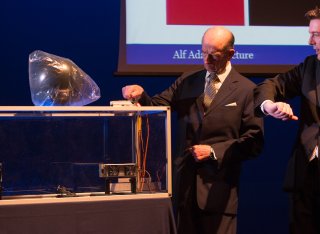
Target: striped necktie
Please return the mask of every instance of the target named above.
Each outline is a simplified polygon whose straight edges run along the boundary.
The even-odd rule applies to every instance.
[[[207,110],[215,96],[218,90],[216,87],[216,84],[219,83],[219,79],[217,75],[215,73],[211,73],[207,82],[204,92],[204,100],[203,102],[205,110]]]

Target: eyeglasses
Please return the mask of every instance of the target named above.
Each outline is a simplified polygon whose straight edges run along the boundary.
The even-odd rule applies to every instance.
[[[218,59],[222,57],[223,57],[224,53],[225,52],[218,52],[210,53],[203,51],[202,52],[202,57],[205,58],[209,56],[213,58],[214,59]]]

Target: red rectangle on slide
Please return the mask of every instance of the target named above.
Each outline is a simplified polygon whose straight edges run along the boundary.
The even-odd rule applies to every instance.
[[[167,24],[172,25],[244,25],[244,0],[166,0],[167,6]]]

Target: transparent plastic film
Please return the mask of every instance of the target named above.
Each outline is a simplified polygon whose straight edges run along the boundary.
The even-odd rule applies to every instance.
[[[74,63],[69,59],[50,54],[39,50],[32,52],[29,56],[29,81],[32,100],[33,104],[37,106],[83,106],[92,103],[100,98],[100,90],[96,83],[83,71]]]

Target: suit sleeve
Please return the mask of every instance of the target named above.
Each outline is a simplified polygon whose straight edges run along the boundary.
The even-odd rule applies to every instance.
[[[176,96],[179,96],[179,91],[181,88],[181,83],[183,83],[183,80],[191,74],[189,73],[185,73],[177,79],[175,81],[173,84],[159,94],[157,94],[152,97],[151,97],[145,92],[143,92],[141,97],[139,101],[140,104],[144,106],[170,106],[173,112],[174,111],[176,110]]]
[[[258,84],[254,91],[254,106],[255,114],[260,117],[263,117],[264,115],[260,107],[263,101],[270,100],[276,102],[284,102],[288,99],[301,95],[301,87],[303,74],[302,73],[304,69],[302,63],[300,65],[286,73],[278,75],[276,77],[264,80],[262,83]]]
[[[263,119],[259,118],[254,115],[253,104],[253,88],[248,93],[246,97],[246,101],[244,102],[242,115],[241,118],[241,126],[239,132],[239,137],[222,142],[218,143],[212,145],[218,159],[218,163],[221,164],[237,163],[239,162],[257,157],[261,153],[263,146],[264,142],[263,129]]]

